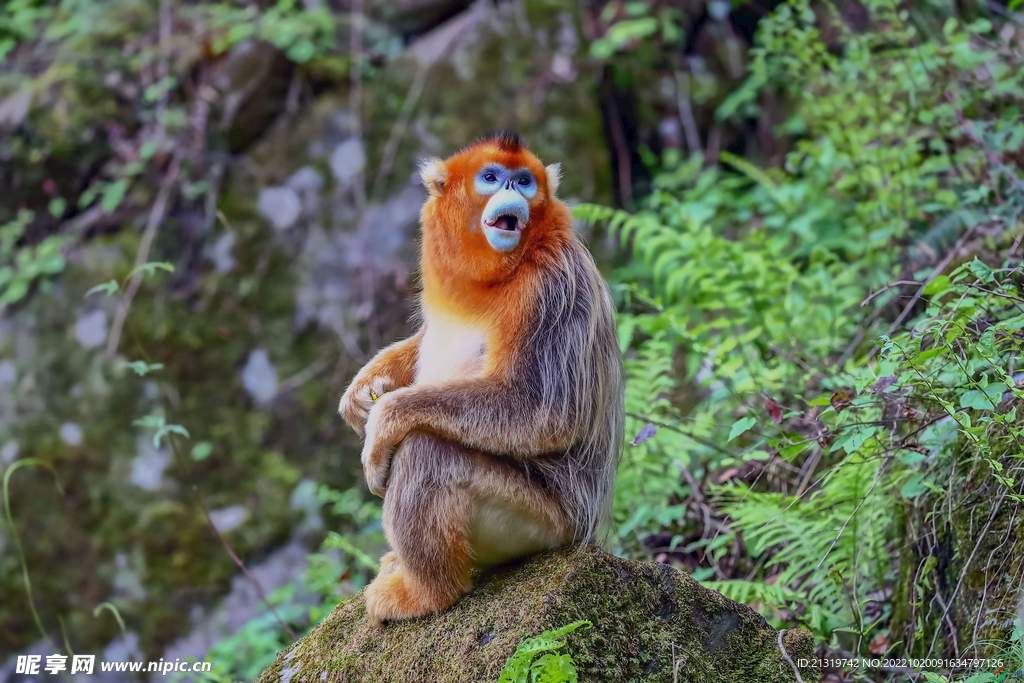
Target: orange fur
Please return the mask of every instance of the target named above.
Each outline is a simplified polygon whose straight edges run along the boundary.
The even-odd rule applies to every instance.
[[[571,218],[567,207],[551,195],[545,167],[535,155],[524,147],[510,152],[489,140],[454,155],[444,162],[447,177],[444,199],[433,197],[424,205],[421,215],[423,230],[421,265],[424,288],[422,298],[423,306],[488,328],[496,352],[489,355],[490,368],[496,373],[501,373],[503,362],[516,346],[537,297],[538,283],[544,265],[571,240]],[[473,178],[482,165],[495,161],[509,168],[528,167],[537,178],[538,192],[530,202],[530,217],[520,245],[510,253],[498,253],[490,247],[481,231],[467,229],[477,223],[488,199],[474,191]]]

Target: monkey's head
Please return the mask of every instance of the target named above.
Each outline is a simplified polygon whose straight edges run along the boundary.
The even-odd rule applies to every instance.
[[[422,212],[425,269],[427,260],[442,261],[448,273],[462,275],[474,280],[493,281],[508,277],[532,247],[552,234],[570,229],[567,208],[555,198],[560,176],[559,164],[546,166],[522,144],[517,133],[502,131],[487,136],[446,160],[430,159],[421,164],[421,177],[430,194]]]

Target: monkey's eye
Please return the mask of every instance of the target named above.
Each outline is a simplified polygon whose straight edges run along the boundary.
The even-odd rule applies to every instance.
[[[518,180],[520,185],[525,187],[530,185],[531,180],[527,177],[523,177]]]
[[[493,183],[497,181],[497,176],[493,173],[489,172],[483,175],[483,179],[489,183]]]

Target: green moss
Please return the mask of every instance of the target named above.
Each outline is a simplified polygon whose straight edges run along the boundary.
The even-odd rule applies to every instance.
[[[912,623],[899,611],[902,621],[893,620],[896,631],[893,639],[914,637],[912,653],[918,656],[951,656],[977,650],[977,656],[988,656],[1011,634],[1020,593],[1020,579],[1024,574],[1024,518],[1019,515],[1018,505],[993,476],[990,467],[962,434],[954,449],[952,461],[956,464],[950,487],[937,512],[931,512],[924,528],[932,529],[926,542],[906,545],[901,563],[911,569],[910,573],[901,572],[893,603],[909,592],[914,575],[929,554],[937,559],[936,571],[922,578],[914,602],[918,620],[922,614],[930,615],[915,635]],[[992,460],[1002,461],[1004,473],[1013,470],[1017,455],[1012,449],[1013,442],[1002,429],[995,429],[986,436],[993,449]],[[950,624],[956,631],[955,643],[950,636]],[[1017,426],[1024,423],[1023,417],[1018,419]]]
[[[652,683],[673,682],[673,651],[680,681],[696,683],[732,682],[769,683],[795,680],[791,667],[782,659],[775,631],[751,609],[727,599],[668,566],[621,559],[592,547],[547,552],[520,565],[482,576],[477,587],[452,608],[436,615],[377,628],[367,625],[364,600],[360,594],[334,610],[322,624],[279,657],[261,676],[259,683],[348,681],[377,682],[494,681],[521,639],[583,618],[594,625],[568,635],[567,650],[576,661],[582,681],[647,681]],[[810,634],[801,630],[787,632],[784,644],[793,659],[812,657],[813,643]],[[800,672],[806,681],[816,681],[820,673],[807,667]]]

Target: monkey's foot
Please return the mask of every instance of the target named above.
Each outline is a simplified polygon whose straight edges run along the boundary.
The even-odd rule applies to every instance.
[[[442,610],[453,604],[469,587],[457,588],[453,591],[440,591],[422,587],[408,575],[405,569],[399,564],[391,569],[389,573],[384,573],[384,560],[382,560],[382,572],[366,589],[366,605],[368,618],[372,624],[380,626],[384,622],[418,617]],[[385,555],[389,565],[397,564],[397,558],[389,558]]]

